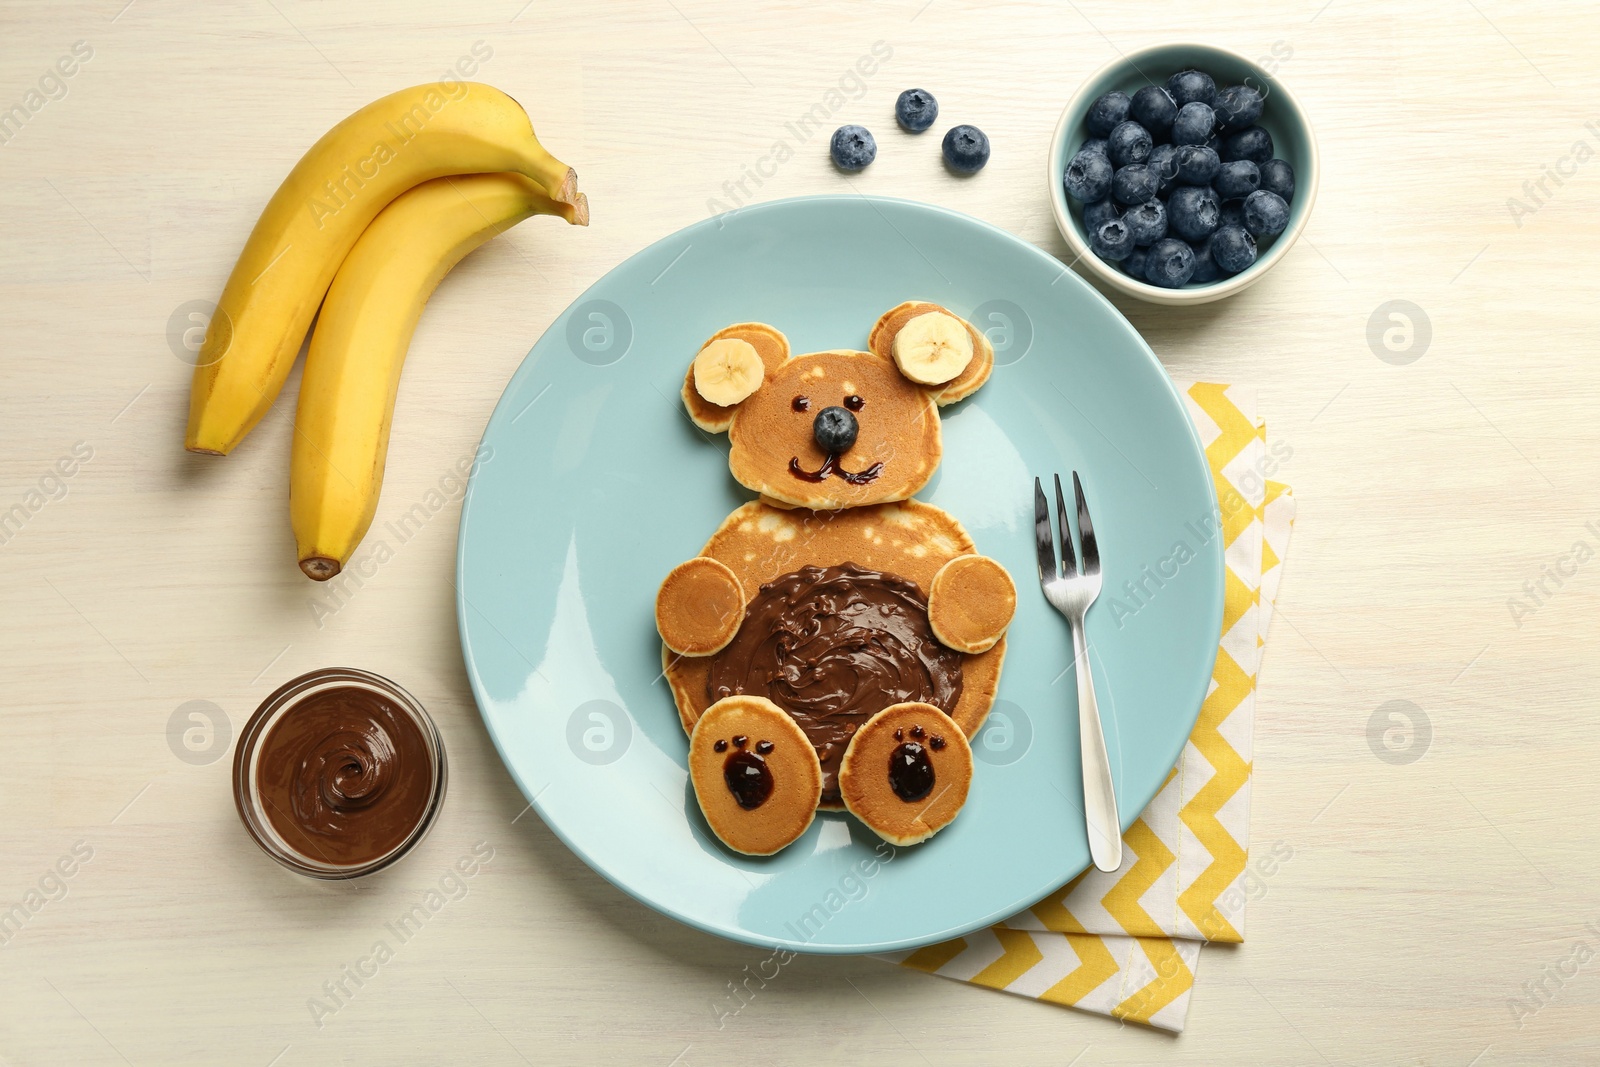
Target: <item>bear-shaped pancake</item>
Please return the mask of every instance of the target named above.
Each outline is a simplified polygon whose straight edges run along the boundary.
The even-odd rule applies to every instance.
[[[655,605],[665,671],[686,733],[716,701],[741,694],[765,698],[792,717],[816,749],[823,775],[819,808],[844,808],[838,773],[860,726],[889,707],[904,704],[930,705],[944,713],[971,739],[982,725],[994,698],[1017,593],[1008,573],[996,562],[979,554],[960,521],[937,507],[911,499],[931,479],[942,457],[940,410],[981,388],[994,367],[993,348],[980,332],[942,306],[909,301],[883,314],[869,333],[867,350],[833,350],[792,356],[783,333],[764,323],[742,323],[721,329],[702,346],[686,374],[682,394],[689,416],[703,431],[729,433],[729,467],[736,480],[761,496],[730,513],[696,557],[678,566],[664,580]],[[881,834],[891,829],[864,812],[855,813]]]

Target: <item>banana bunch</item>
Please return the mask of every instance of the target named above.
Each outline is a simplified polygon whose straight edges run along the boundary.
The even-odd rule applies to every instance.
[[[558,215],[573,225],[588,225],[588,201],[576,188],[576,174],[541,147],[521,106],[501,91],[480,83],[436,83],[405,89],[365,106],[328,131],[298,162],[263,210],[223,290],[195,368],[185,444],[191,452],[226,456],[273,405],[320,305],[321,313],[309,350],[297,411],[291,470],[291,515],[302,571],[322,581],[336,575],[365,535],[377,506],[399,376],[422,307],[445,274],[475,247],[531,215]]]

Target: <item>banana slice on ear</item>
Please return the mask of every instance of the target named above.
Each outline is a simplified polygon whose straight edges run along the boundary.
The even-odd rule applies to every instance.
[[[953,380],[965,370],[974,355],[971,338],[962,322],[951,316],[940,312],[928,312],[910,319],[895,335],[892,346],[893,357],[902,374],[913,382],[924,385],[940,385]]]
[[[698,353],[693,362],[694,389],[708,402],[720,406],[737,405],[754,393],[764,380],[764,364],[754,347],[746,341],[732,338],[711,341]]]

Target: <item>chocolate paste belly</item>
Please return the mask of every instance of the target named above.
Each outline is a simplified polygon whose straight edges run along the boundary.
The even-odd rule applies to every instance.
[[[861,723],[891,704],[918,700],[952,713],[962,691],[962,655],[938,643],[927,620],[927,601],[914,581],[845,563],[834,567],[806,567],[765,584],[748,606],[743,624],[732,642],[712,659],[707,686],[711,702],[739,693],[765,696],[792,715],[818,751],[823,773],[822,803],[839,802],[837,774],[845,748]]]

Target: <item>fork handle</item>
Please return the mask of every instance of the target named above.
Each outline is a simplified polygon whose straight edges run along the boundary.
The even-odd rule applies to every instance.
[[[1092,859],[1097,869],[1109,873],[1119,869],[1122,861],[1122,841],[1119,817],[1108,753],[1097,702],[1084,631],[1084,621],[1080,618],[1070,627],[1073,640],[1077,683],[1085,817]]]

